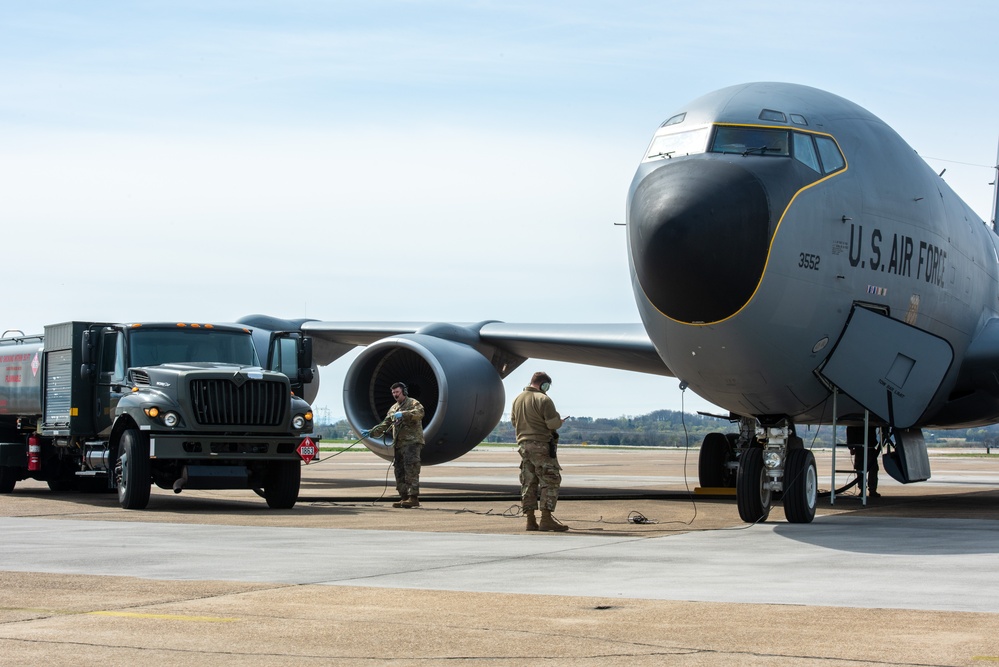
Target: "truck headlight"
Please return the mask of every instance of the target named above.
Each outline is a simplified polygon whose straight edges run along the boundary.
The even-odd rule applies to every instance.
[[[298,430],[309,427],[307,426],[313,421],[313,414],[311,410],[304,414],[299,414],[294,416],[291,423],[294,429]]]
[[[152,406],[143,409],[143,412],[152,419],[159,419],[168,427],[174,427],[178,425],[180,421],[179,415],[173,411],[161,412],[157,406]]]

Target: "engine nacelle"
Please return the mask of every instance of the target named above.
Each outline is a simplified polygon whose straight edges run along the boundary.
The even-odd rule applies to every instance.
[[[382,421],[393,402],[390,386],[396,382],[405,382],[411,395],[424,406],[425,414],[423,422],[425,443],[422,454],[422,464],[429,465],[450,461],[470,451],[494,429],[502,416],[505,402],[505,391],[499,374],[490,361],[471,345],[415,332],[386,338],[368,346],[348,369],[344,385],[344,406],[347,420],[356,431],[370,429]],[[392,460],[394,451],[379,438],[367,438],[364,443],[372,452],[387,460]],[[391,430],[385,438],[391,444]]]

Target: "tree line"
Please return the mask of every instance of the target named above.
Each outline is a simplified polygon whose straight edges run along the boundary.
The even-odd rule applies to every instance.
[[[721,418],[668,410],[660,410],[639,416],[624,416],[613,418],[570,417],[559,431],[560,444],[581,444],[611,446],[673,447],[698,447],[706,434],[713,432],[736,432],[739,426]],[[990,426],[951,430],[924,430],[924,436],[928,444],[937,446],[966,439],[968,446],[999,447],[999,424]],[[806,447],[828,447],[832,445],[832,428],[828,424],[821,427],[798,426],[798,434],[804,441]],[[331,423],[318,423],[315,430],[325,440],[356,440],[357,436],[346,421],[342,419]],[[515,433],[510,421],[501,421],[486,439],[487,443],[515,443]],[[840,428],[837,435],[841,442],[845,442],[845,430]]]

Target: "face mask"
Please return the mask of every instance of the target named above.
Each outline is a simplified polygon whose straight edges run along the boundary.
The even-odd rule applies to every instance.
[[[543,393],[547,393],[551,386],[551,382],[545,382],[541,384],[540,388]]]

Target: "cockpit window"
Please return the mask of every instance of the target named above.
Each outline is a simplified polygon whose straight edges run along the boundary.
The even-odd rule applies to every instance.
[[[811,135],[798,132],[793,132],[794,144],[794,155],[795,159],[803,163],[816,172],[821,173],[821,170],[815,148],[813,144]]]
[[[823,136],[794,132],[794,158],[806,165],[817,172],[827,174],[840,170],[845,166],[845,161],[837,145],[833,139]]]
[[[724,153],[732,153],[744,155],[789,156],[789,130],[749,127],[717,126],[709,152]]]
[[[681,123],[684,121],[686,113],[682,112],[671,117],[662,123],[660,127],[664,127]]]
[[[644,158],[644,162],[674,158],[708,152],[746,156],[792,157],[818,174],[829,174],[845,168],[846,163],[837,143],[831,137],[800,130],[738,125],[718,125],[711,127],[699,127],[681,132],[677,126],[668,129],[664,125],[656,134]]]
[[[708,128],[702,127],[693,130],[658,134],[654,138],[644,160],[674,158],[699,153],[705,153],[705,148]]]
[[[835,141],[828,137],[816,136],[815,140],[822,163],[823,171],[828,173],[842,169],[845,165],[844,159]]]

